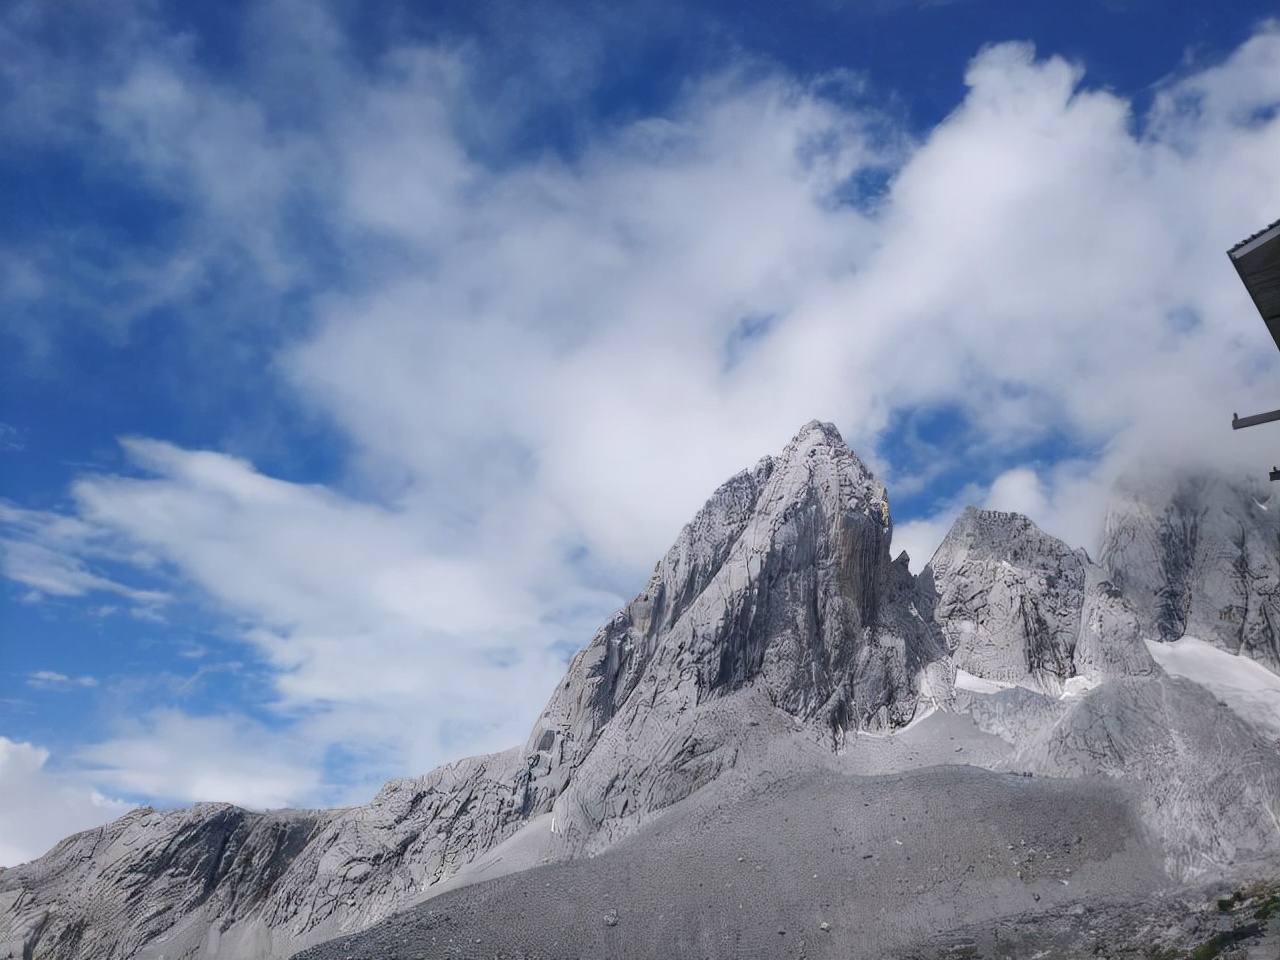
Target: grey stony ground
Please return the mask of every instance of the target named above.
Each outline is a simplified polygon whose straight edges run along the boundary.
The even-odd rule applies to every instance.
[[[1045,960],[1106,957],[1139,960],[1272,960],[1280,954],[1280,897],[1275,883],[1230,885],[1219,883],[1137,898],[1107,900],[1093,899],[948,930],[891,955],[897,960],[1007,960],[1035,957]]]
[[[872,957],[907,948],[941,930],[1071,905],[1085,889],[1093,899],[1149,896],[1167,882],[1158,858],[1116,784],[1103,781],[1067,781],[953,765],[870,776],[827,771],[791,775],[734,798],[697,797],[596,858],[551,864],[443,894],[358,935],[322,944],[299,955],[299,960],[531,957],[691,958]]]

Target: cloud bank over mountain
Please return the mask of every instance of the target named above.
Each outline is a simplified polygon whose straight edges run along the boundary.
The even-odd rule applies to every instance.
[[[1259,471],[1269,465],[1268,435],[1225,430],[1229,414],[1273,407],[1276,364],[1258,319],[1222,251],[1275,216],[1275,158],[1280,152],[1280,27],[1267,23],[1221,63],[1164,79],[1143,106],[1090,83],[1089,67],[1015,41],[975,50],[956,109],[933,129],[915,130],[853,72],[802,77],[748,52],[688,79],[661,110],[574,129],[562,150],[519,150],[520,132],[538,106],[494,95],[490,50],[449,40],[403,39],[370,48],[322,5],[276,3],[251,14],[235,74],[202,58],[197,41],[131,4],[90,61],[40,42],[49,16],[32,3],[11,6],[0,30],[8,104],[0,128],[28,151],[84,153],[96,177],[129,186],[117,236],[54,225],[0,251],[4,341],[49,377],[84,343],[135,344],[155,337],[159,317],[177,346],[153,377],[181,380],[187,410],[208,413],[230,398],[243,409],[217,442],[138,427],[54,498],[4,503],[4,572],[32,605],[59,597],[107,620],[176,620],[187,609],[218,625],[201,668],[253,678],[256,703],[110,713],[99,737],[76,747],[85,780],[122,796],[274,806],[363,797],[382,778],[517,742],[574,650],[633,590],[709,489],[815,417],[834,421],[895,495],[896,541],[918,571],[964,504],[1024,511],[1050,534],[1092,549],[1110,482],[1131,464],[1197,459]],[[571,100],[600,79],[547,44]],[[277,441],[298,427],[316,442],[306,456]],[[4,831],[9,857],[36,854]]]

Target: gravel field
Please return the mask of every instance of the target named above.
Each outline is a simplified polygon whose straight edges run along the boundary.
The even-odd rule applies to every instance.
[[[964,924],[1069,906],[1087,891],[1091,899],[1145,897],[1168,882],[1115,782],[1057,780],[950,765],[875,776],[855,776],[831,770],[789,776],[732,798],[697,796],[596,858],[550,864],[448,892],[357,935],[319,945],[298,955],[299,960],[526,957],[531,958],[876,958]]]

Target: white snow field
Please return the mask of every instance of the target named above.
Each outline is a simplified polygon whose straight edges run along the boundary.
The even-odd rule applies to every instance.
[[[1195,637],[1186,636],[1174,642],[1147,641],[1146,645],[1152,656],[1167,673],[1192,680],[1202,685],[1243,718],[1266,729],[1280,738],[1280,676],[1250,658],[1231,654]]]

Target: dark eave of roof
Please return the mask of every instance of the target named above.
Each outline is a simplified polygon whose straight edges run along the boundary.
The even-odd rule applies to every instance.
[[[1229,256],[1276,344],[1280,350],[1280,219],[1228,250]]]

